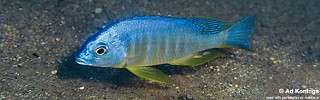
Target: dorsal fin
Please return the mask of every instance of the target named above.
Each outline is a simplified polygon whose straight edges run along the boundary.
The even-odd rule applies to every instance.
[[[232,22],[222,21],[211,18],[203,17],[193,17],[181,18],[177,18],[161,16],[137,16],[139,17],[135,17],[127,19],[126,20],[159,20],[161,19],[163,22],[163,20],[172,21],[172,19],[181,19],[185,20],[186,19],[188,23],[186,24],[190,24],[200,32],[204,34],[216,34],[221,32],[222,31],[227,29],[235,23]]]
[[[202,33],[207,34],[215,34],[219,33],[224,30],[230,27],[233,23],[227,22],[222,22],[220,21],[207,18],[203,18],[199,17],[201,18],[189,18],[189,19],[191,23],[196,29]]]

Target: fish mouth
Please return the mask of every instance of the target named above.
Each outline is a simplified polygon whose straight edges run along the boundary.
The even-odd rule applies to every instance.
[[[88,63],[85,59],[79,58],[77,57],[75,60],[76,63],[82,65],[86,65],[90,66],[92,65]]]

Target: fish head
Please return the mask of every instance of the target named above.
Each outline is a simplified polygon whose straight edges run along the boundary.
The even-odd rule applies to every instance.
[[[107,33],[104,32],[104,33],[96,35],[94,35],[87,40],[86,41],[81,48],[76,56],[75,60],[78,64],[83,65],[93,66],[100,67],[112,67],[120,64],[125,58],[127,54],[126,53],[127,48],[125,45],[124,41],[119,38],[117,34]]]

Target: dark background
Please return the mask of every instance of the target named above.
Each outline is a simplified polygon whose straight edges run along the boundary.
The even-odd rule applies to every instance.
[[[0,99],[68,99],[183,99],[264,99],[269,96],[285,96],[289,94],[280,94],[278,89],[316,89],[320,91],[320,67],[319,63],[320,53],[320,2],[316,0],[210,0],[126,0],[81,0],[77,1],[71,0],[1,0],[0,5],[0,80]],[[115,21],[130,17],[146,15],[155,15],[179,17],[204,16],[236,22],[252,14],[256,15],[256,25],[252,40],[253,48],[256,53],[236,48],[230,50],[233,54],[218,58],[204,65],[197,67],[173,67],[168,65],[156,66],[169,75],[178,84],[172,85],[162,85],[138,78],[125,69],[99,68],[78,65],[74,63],[74,55],[85,40],[103,27]],[[311,94],[290,94],[294,96],[308,96]],[[312,96],[320,97],[320,93]]]

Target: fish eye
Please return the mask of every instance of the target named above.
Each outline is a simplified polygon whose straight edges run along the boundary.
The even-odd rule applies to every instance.
[[[104,46],[99,46],[98,49],[97,47],[95,51],[96,55],[102,56],[100,55],[103,55],[107,50],[108,49]]]

